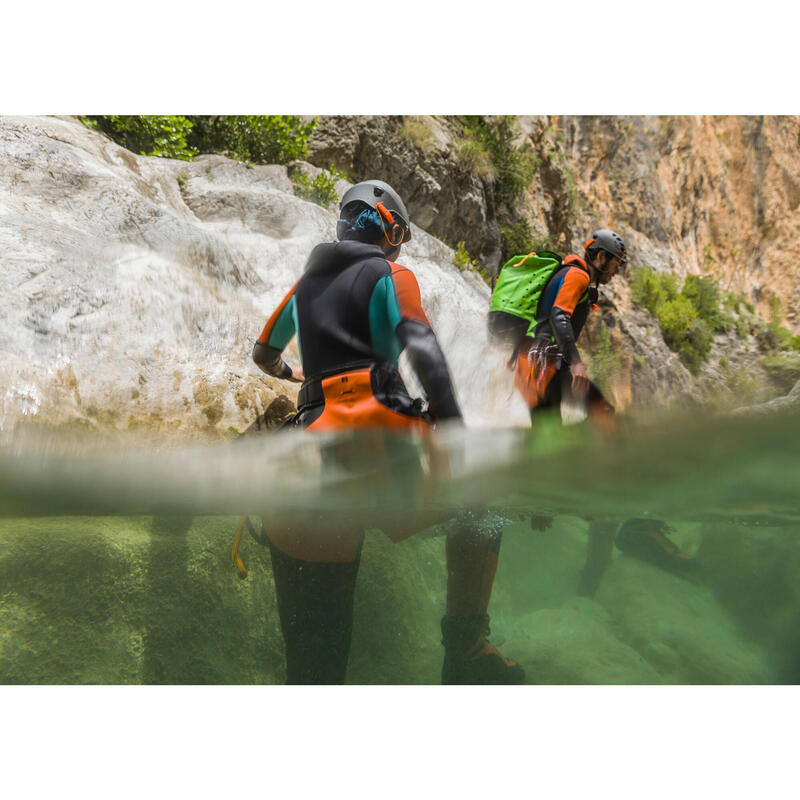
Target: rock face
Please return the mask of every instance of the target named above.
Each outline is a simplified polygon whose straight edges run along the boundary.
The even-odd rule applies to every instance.
[[[318,118],[318,126],[310,140],[310,161],[322,167],[335,166],[356,181],[380,176],[400,192],[414,223],[453,246],[463,240],[468,250],[485,264],[496,264],[500,258],[500,236],[494,208],[494,194],[490,183],[463,166],[457,156],[457,144],[463,133],[458,124],[446,117],[344,116],[322,117]]]
[[[724,288],[743,293],[766,320],[770,318],[770,294],[778,296],[789,328],[800,333],[800,282],[794,261],[800,245],[800,117],[574,117],[518,116],[519,144],[531,150],[537,171],[513,211],[525,216],[536,240],[549,242],[562,251],[580,252],[588,234],[597,227],[611,227],[621,232],[629,246],[631,264],[679,274],[711,274]],[[410,214],[423,227],[453,245],[462,239],[481,264],[495,272],[500,265],[495,177],[470,178],[458,150],[466,134],[463,124],[453,117],[322,117],[311,141],[311,161],[320,166],[336,165],[357,181],[381,173],[408,201]],[[633,307],[624,278],[605,288],[606,301],[583,341],[589,353],[596,349],[598,320],[616,328],[611,337],[623,360],[614,376],[604,388],[618,409],[647,400],[695,402],[729,384],[736,397],[746,382],[769,383],[754,345],[717,334],[711,358],[695,380],[665,344],[650,313]]]
[[[112,429],[167,438],[212,440],[242,432],[257,420],[269,428],[291,413],[297,387],[262,375],[251,362],[252,344],[270,313],[301,274],[307,255],[316,243],[334,238],[336,214],[295,196],[285,166],[250,167],[219,156],[202,156],[191,162],[136,156],[70,118],[0,118],[0,233],[6,282],[5,314],[0,322],[0,426],[8,429],[21,419],[100,430]],[[467,416],[491,423],[493,400],[506,392],[504,366],[488,356],[484,317],[489,290],[474,273],[465,281],[452,263],[452,250],[417,228],[412,242],[404,249],[403,262],[414,269],[422,287],[425,304],[453,370]],[[518,407],[517,418],[524,422],[524,408]],[[293,344],[287,356],[298,358]]]

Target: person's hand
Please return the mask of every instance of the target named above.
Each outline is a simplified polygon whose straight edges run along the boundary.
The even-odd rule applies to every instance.
[[[298,367],[292,367],[292,372],[291,376],[286,379],[291,382],[302,383],[306,380],[301,367],[297,366]]]
[[[578,398],[582,398],[586,396],[589,388],[589,378],[585,368],[582,362],[578,362],[570,366],[570,370],[572,377],[571,389],[574,396]]]

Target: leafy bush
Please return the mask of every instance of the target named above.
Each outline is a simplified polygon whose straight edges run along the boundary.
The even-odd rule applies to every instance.
[[[672,300],[678,295],[678,284],[677,277],[672,274],[660,274],[646,267],[634,269],[631,289],[634,302],[645,307],[655,316],[656,310],[661,304]]]
[[[335,185],[338,180],[347,177],[331,165],[327,170],[323,170],[313,179],[309,178],[306,174],[296,169],[292,175],[292,180],[295,185],[295,193],[299,196],[309,200],[325,208],[329,208],[338,201]]]
[[[307,155],[309,137],[316,125],[316,120],[305,123],[297,116],[110,116],[81,117],[86,126],[101,130],[124,147],[140,154],[190,160],[199,153],[221,153],[237,160],[262,164],[284,164]]]
[[[492,286],[492,277],[488,270],[480,265],[470,255],[465,246],[465,242],[459,240],[453,258],[453,263],[460,271],[468,270],[472,270],[478,273],[478,274],[487,285]]]
[[[513,117],[505,116],[497,118],[489,118],[481,116],[465,116],[463,120],[472,139],[481,145],[490,156],[492,165],[496,171],[496,196],[498,203],[513,204],[532,179],[539,165],[538,159],[530,149],[517,147],[514,143],[517,134],[515,130]]]
[[[197,150],[188,144],[187,139],[192,129],[192,123],[182,116],[131,116],[110,115],[82,117],[81,121],[89,127],[99,129],[125,148],[142,155],[165,157],[183,160],[190,160],[197,154]]]
[[[496,178],[497,172],[492,162],[491,154],[484,144],[474,138],[468,131],[465,136],[458,143],[455,150],[455,158],[462,168],[482,179],[492,180]]]
[[[499,227],[501,238],[502,263],[504,263],[510,258],[515,255],[531,252],[536,249],[534,246],[534,237],[529,224],[526,219],[522,219],[514,223],[500,223]]]
[[[453,259],[455,266],[462,270],[476,266],[477,262],[471,258],[466,248],[464,241],[459,241],[456,248]]]
[[[317,123],[315,118],[305,124],[298,116],[272,116],[247,115],[243,116],[194,116],[188,117],[194,128],[188,142],[200,152],[222,153],[237,160],[261,164],[284,164],[304,157],[308,152],[308,140]]]
[[[700,318],[708,322],[712,327],[714,331],[723,332],[731,329],[734,325],[734,321],[730,316],[723,313],[721,307],[722,295],[715,281],[695,275],[688,275],[684,283],[682,294],[690,300],[697,311]]]
[[[678,356],[687,368],[694,374],[698,373],[702,364],[707,358],[713,342],[713,329],[707,321],[699,318],[691,320],[677,348]]]
[[[722,294],[723,300],[723,304],[728,308],[739,315],[741,307],[744,307],[749,314],[755,314],[755,309],[753,304],[748,301],[742,293],[726,291]]]
[[[687,279],[682,290],[678,292],[678,280],[674,274],[659,274],[650,269],[644,267],[634,270],[631,288],[634,302],[647,308],[658,321],[665,342],[672,351],[677,353],[682,362],[694,375],[698,372],[702,362],[706,360],[711,349],[715,325],[733,325],[733,321],[725,317],[719,309],[719,293],[713,282],[701,278]]]
[[[785,353],[768,356],[761,359],[761,364],[780,389],[787,392],[793,388],[793,387],[800,378],[800,354],[792,353]]]

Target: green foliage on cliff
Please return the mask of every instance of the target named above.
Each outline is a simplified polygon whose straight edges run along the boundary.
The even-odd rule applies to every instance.
[[[347,177],[334,167],[330,166],[327,170],[323,170],[313,179],[299,170],[295,170],[291,177],[295,187],[295,193],[299,196],[309,200],[325,208],[329,208],[339,200],[335,187],[337,180]]]
[[[190,160],[199,152],[187,142],[192,129],[192,123],[184,116],[131,116],[109,115],[101,116],[81,117],[82,121],[89,127],[99,129],[125,148],[142,155],[155,156],[186,160]]]
[[[780,389],[784,391],[789,391],[800,379],[800,354],[796,353],[780,353],[763,357],[760,363]]]
[[[535,235],[526,219],[524,218],[512,223],[500,223],[499,227],[501,235],[501,263],[505,263],[511,256],[537,251],[547,250],[552,252],[557,250],[556,245],[547,238],[543,238]]]
[[[261,164],[285,164],[292,160],[304,157],[308,151],[308,139],[316,124],[316,120],[305,123],[297,116],[187,116],[108,115],[80,117],[87,126],[101,130],[122,146],[138,154],[188,160],[200,153],[220,153],[237,160]]]
[[[487,269],[481,266],[477,261],[472,258],[467,249],[464,241],[459,241],[455,250],[453,258],[454,265],[461,271],[471,270],[477,272],[486,284],[491,286],[491,276]]]
[[[712,279],[691,275],[687,276],[681,289],[676,275],[660,274],[646,267],[634,270],[631,288],[634,302],[648,309],[658,321],[666,344],[678,355],[689,370],[696,374],[710,351],[714,333],[735,330],[742,339],[753,334],[762,350],[768,352],[795,350],[800,351],[800,336],[793,336],[791,332],[780,324],[783,318],[783,309],[777,296],[770,297],[770,323],[754,316],[754,307],[741,294],[722,291]],[[735,313],[735,317],[722,311],[724,307]]]
[[[305,123],[297,116],[278,116],[247,115],[243,116],[192,116],[187,119],[194,125],[188,141],[200,152],[222,153],[237,160],[261,164],[285,164],[293,160],[303,158],[308,152],[308,140],[316,125],[315,119]]]
[[[631,288],[634,302],[647,308],[659,323],[664,341],[671,350],[677,353],[682,362],[693,374],[697,373],[710,352],[715,330],[727,330],[734,323],[720,311],[719,302],[720,297],[716,285],[708,279],[689,276],[684,284],[683,289],[679,290],[677,277],[672,274],[660,274],[646,267],[634,270]]]
[[[513,204],[535,175],[538,164],[537,156],[528,148],[515,146],[514,141],[517,135],[513,118],[508,116],[490,117],[471,115],[462,118],[470,137],[488,153],[496,173],[496,197],[498,204]]]

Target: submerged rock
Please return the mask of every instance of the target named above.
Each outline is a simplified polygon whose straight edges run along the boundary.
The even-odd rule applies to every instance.
[[[515,622],[516,635],[504,645],[506,651],[525,666],[528,682],[539,684],[656,684],[664,682],[658,671],[638,652],[615,635],[609,617],[597,604],[583,598],[574,598],[561,608],[536,611]]]
[[[667,683],[764,683],[775,679],[762,650],[744,635],[709,589],[627,556],[622,556],[614,560],[597,592],[596,599],[608,612],[617,636],[641,654]]]

